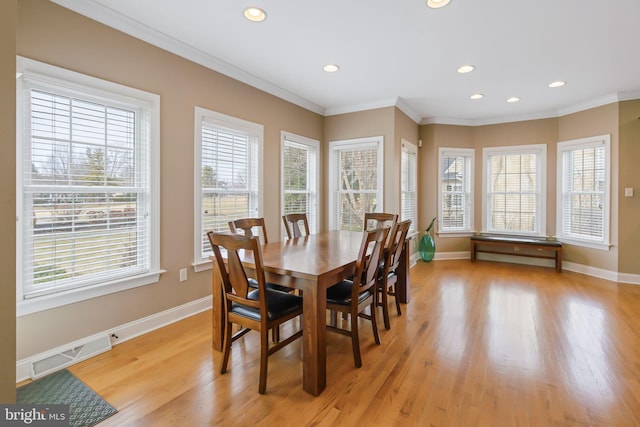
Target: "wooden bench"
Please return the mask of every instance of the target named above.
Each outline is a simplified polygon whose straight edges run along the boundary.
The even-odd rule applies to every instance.
[[[542,258],[555,260],[555,267],[558,272],[562,272],[562,243],[556,239],[530,238],[512,236],[492,235],[481,235],[474,235],[470,237],[470,249],[471,261],[475,262],[477,253],[480,252],[506,255],[530,257]]]

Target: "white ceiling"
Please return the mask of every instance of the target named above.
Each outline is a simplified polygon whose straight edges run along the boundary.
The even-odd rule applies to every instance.
[[[119,0],[51,0],[56,3],[321,114],[328,115],[392,105],[396,105],[419,123],[485,124],[557,116],[620,100],[640,98],[640,0],[454,0],[445,8],[429,9],[422,0]],[[263,23],[252,23],[243,18],[243,9],[248,6],[262,7],[269,15]],[[457,67],[471,63],[477,68],[471,74],[458,74]],[[331,74],[321,69],[327,63],[338,63],[341,71]],[[546,86],[555,79],[568,81],[564,87],[552,89]],[[485,94],[485,99],[474,101],[468,97],[477,92]],[[521,97],[521,102],[509,104],[506,99],[512,96]]]

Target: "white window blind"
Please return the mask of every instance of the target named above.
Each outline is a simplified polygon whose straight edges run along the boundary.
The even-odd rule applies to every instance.
[[[528,146],[491,148],[484,149],[486,174],[485,178],[486,192],[486,230],[490,232],[509,233],[528,235],[543,235],[545,231],[544,227],[545,209],[545,183],[546,145],[532,145]]]
[[[471,232],[473,228],[473,178],[474,149],[439,148],[439,232],[445,233],[450,232]]]
[[[417,149],[416,145],[403,140],[402,142],[401,163],[401,221],[411,220],[410,232],[417,230]]]
[[[286,132],[282,132],[282,179],[283,191],[282,214],[306,213],[311,233],[316,233],[318,229],[318,158],[319,142]]]
[[[19,298],[28,299],[61,292],[117,282],[158,272],[157,229],[154,225],[159,213],[156,209],[152,160],[152,106],[145,100],[137,100],[45,76],[24,72],[21,85],[22,107],[19,113],[22,124],[19,152],[21,160],[19,184],[19,273],[21,288]]]
[[[262,126],[202,109],[196,108],[196,158],[197,162],[196,175],[197,190],[196,199],[196,262],[208,262],[208,257],[212,252],[206,233],[210,231],[229,231],[228,222],[235,219],[260,216],[259,185],[259,174],[260,142],[262,138]]]
[[[332,142],[331,147],[332,193],[332,200],[331,225],[332,229],[355,231],[363,231],[364,217],[365,212],[381,212],[383,207],[382,192],[383,161],[382,157],[382,137],[378,138]]]
[[[609,135],[597,137],[558,143],[559,180],[558,191],[558,233],[560,238],[574,241],[607,245],[609,237],[609,218],[610,176],[609,168],[610,146],[610,140]]]

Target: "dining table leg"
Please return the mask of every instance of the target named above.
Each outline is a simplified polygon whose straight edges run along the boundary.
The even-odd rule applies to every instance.
[[[303,389],[313,395],[319,395],[326,385],[326,290],[323,286],[314,285],[303,289]]]

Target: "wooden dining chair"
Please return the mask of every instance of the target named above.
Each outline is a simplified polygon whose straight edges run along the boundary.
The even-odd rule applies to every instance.
[[[382,251],[389,229],[384,227],[364,232],[356,264],[355,273],[352,280],[345,280],[327,289],[327,309],[333,312],[341,312],[349,315],[350,329],[340,328],[334,320],[327,326],[327,330],[351,337],[355,367],[362,367],[359,341],[358,318],[363,318],[371,321],[374,337],[376,344],[381,344],[377,328],[375,304],[376,294],[376,288],[378,280],[378,266],[382,257]],[[369,315],[364,311],[369,307]],[[369,252],[370,245],[372,248]]]
[[[245,218],[229,221],[228,223],[230,231],[235,234],[243,234],[247,237],[251,237],[255,236],[254,229],[257,229],[258,233],[262,235],[263,243],[267,245],[268,241],[265,219],[261,217],[255,218]],[[285,292],[294,292],[295,289],[284,286],[270,283],[266,285],[270,289]],[[279,342],[279,328],[276,326],[273,330],[273,342]],[[255,282],[250,282],[251,287],[255,287]]]
[[[232,343],[251,330],[260,331],[260,366],[259,393],[264,394],[266,390],[268,357],[302,336],[302,329],[270,346],[267,332],[271,329],[278,328],[281,324],[302,314],[302,297],[267,288],[263,266],[261,247],[257,237],[248,237],[236,234],[208,232],[207,234],[220,272],[225,315],[223,357],[219,373],[224,374],[227,370]],[[255,279],[249,279],[238,253],[241,250],[252,253],[255,265]],[[232,324],[241,325],[242,329],[232,335]],[[226,249],[226,260],[223,258],[221,248]],[[250,285],[251,280],[255,281],[255,287]]]
[[[289,239],[303,237],[302,230],[300,226],[301,223],[304,230],[305,236],[309,235],[310,231],[307,217],[306,213],[298,213],[292,214],[283,215],[282,219]]]
[[[376,306],[382,306],[385,329],[390,329],[390,323],[388,303],[388,296],[393,296],[395,300],[396,310],[398,315],[402,315],[400,304],[396,290],[398,281],[398,273],[401,255],[408,232],[411,224],[411,220],[408,220],[397,223],[390,233],[391,237],[388,239],[390,243],[384,252],[384,265],[379,268],[379,273],[376,300]]]
[[[242,232],[245,236],[250,237],[256,235],[253,231],[255,227],[262,235],[262,243],[268,243],[266,224],[264,218],[261,217],[257,218],[244,218],[231,221],[227,222],[232,233],[238,233]]]

